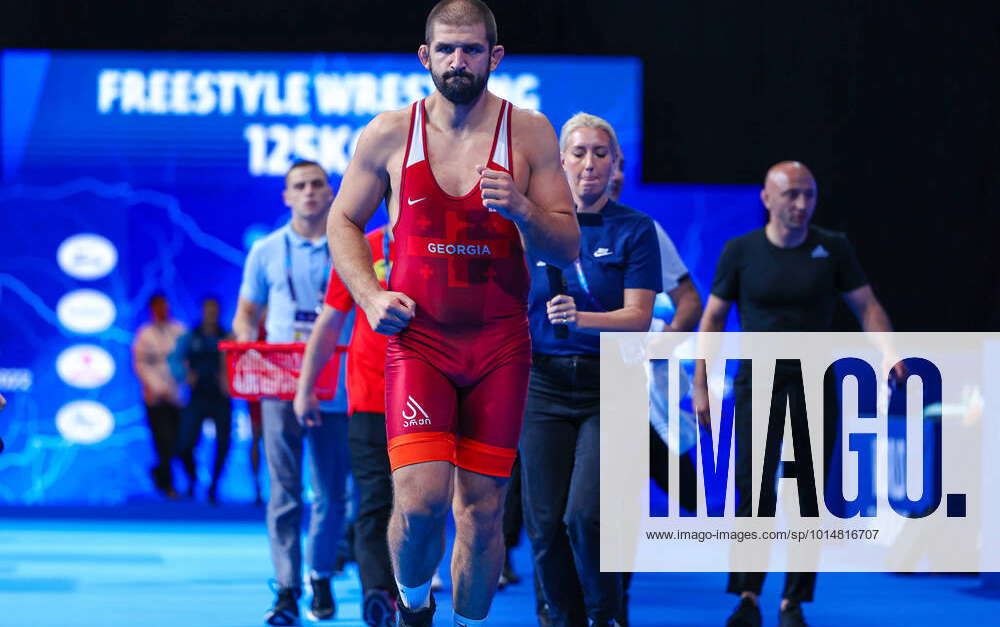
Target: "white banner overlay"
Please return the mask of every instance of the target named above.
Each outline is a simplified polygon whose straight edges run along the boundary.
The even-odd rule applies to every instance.
[[[1000,570],[1000,334],[974,333],[602,333],[601,340],[601,567],[602,571],[674,572],[977,572]],[[707,365],[711,430],[698,426],[690,403],[697,360]],[[692,503],[696,497],[697,511],[681,509],[679,502]]]

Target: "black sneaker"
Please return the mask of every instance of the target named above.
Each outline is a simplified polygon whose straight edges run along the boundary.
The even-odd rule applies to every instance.
[[[300,624],[298,604],[298,599],[301,593],[297,588],[278,588],[277,595],[273,606],[265,615],[265,621],[267,625],[280,626],[296,626]]]
[[[541,600],[536,606],[536,616],[539,627],[552,627],[553,625],[552,621],[549,615],[548,604]]]
[[[398,627],[432,627],[433,623],[433,616],[436,609],[436,604],[432,593],[429,598],[429,606],[415,611],[409,610],[401,601],[398,606],[399,616]]]
[[[314,621],[322,621],[332,619],[336,611],[336,604],[332,592],[330,578],[312,578],[311,576],[310,581],[313,595],[308,612],[309,618]]]
[[[617,622],[620,627],[629,627],[629,603],[630,599],[627,592],[623,594],[619,613],[616,619]]]
[[[372,589],[365,596],[363,606],[363,620],[368,627],[396,627],[396,602],[390,593],[382,589]]]
[[[444,589],[444,582],[439,573],[435,570],[432,576],[431,583],[431,592],[435,592],[440,591]]]
[[[779,627],[808,627],[806,622],[800,604],[790,604],[785,608],[785,610],[779,611]]]
[[[726,627],[761,627],[762,619],[759,608],[753,600],[749,598],[741,598],[738,606],[727,620]]]
[[[507,552],[503,568],[499,577],[498,588],[503,589],[507,585],[520,583],[521,577],[514,571],[510,556],[510,552]]]

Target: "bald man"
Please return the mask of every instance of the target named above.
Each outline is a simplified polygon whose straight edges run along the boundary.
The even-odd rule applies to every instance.
[[[799,162],[787,161],[770,167],[760,197],[769,217],[765,227],[728,241],[719,260],[711,293],[700,322],[701,331],[723,331],[732,304],[737,304],[741,329],[750,332],[776,332],[831,331],[836,300],[841,297],[848,303],[866,332],[891,331],[891,324],[867,280],[852,247],[844,235],[810,226],[817,199],[816,181],[809,169]],[[750,515],[752,510],[751,469],[750,461],[751,421],[749,413],[740,410],[750,407],[750,372],[742,369],[735,380],[737,447],[736,462],[737,516]],[[727,627],[760,627],[762,618],[757,600],[764,582],[764,573],[730,573],[727,591],[740,596],[740,603],[727,622]],[[780,627],[801,627],[806,625],[800,604],[812,600],[816,573],[787,573],[779,615]],[[696,379],[695,410],[702,423],[710,419],[702,372]],[[775,388],[793,380],[779,369],[775,372]],[[825,452],[829,457],[835,437],[824,437]]]

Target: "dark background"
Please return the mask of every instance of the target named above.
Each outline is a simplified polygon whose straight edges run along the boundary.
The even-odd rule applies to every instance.
[[[876,290],[899,330],[975,331],[1000,329],[1000,267],[996,253],[1000,228],[1000,146],[997,128],[1000,111],[995,94],[1000,72],[1000,12],[993,1],[974,4],[851,0],[816,2],[741,2],[525,1],[492,1],[502,41],[510,53],[639,55],[645,65],[644,181],[660,183],[758,183],[770,163],[795,158],[811,166],[819,182],[820,196],[815,223],[848,232]],[[353,51],[406,52],[421,44],[424,18],[433,1],[287,2],[249,0],[239,3],[194,1],[103,3],[80,1],[6,3],[0,23],[0,46],[89,49]],[[841,328],[853,328],[848,316],[840,315]]]

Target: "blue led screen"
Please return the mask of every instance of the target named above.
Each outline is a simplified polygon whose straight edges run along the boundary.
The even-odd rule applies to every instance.
[[[0,457],[0,504],[115,504],[152,496],[153,451],[129,349],[136,329],[147,320],[146,302],[157,291],[165,292],[175,317],[190,327],[197,322],[203,296],[218,295],[227,327],[233,316],[244,256],[252,241],[287,221],[288,211],[281,202],[282,176],[295,159],[317,160],[329,171],[336,189],[361,129],[378,112],[402,107],[431,93],[433,83],[414,55],[29,51],[7,50],[0,64],[0,224],[4,236],[0,256],[0,390],[10,402],[0,421],[7,449]],[[542,110],[557,128],[577,110],[601,115],[616,127],[626,161],[626,184],[622,200],[657,217],[673,238],[704,295],[717,258],[725,239],[760,225],[761,214],[753,188],[649,185],[640,183],[642,143],[659,139],[642,136],[642,66],[636,58],[540,57],[508,55],[491,78],[490,89],[518,106]],[[234,442],[220,492],[224,500],[252,499],[248,453],[250,430],[245,402],[234,404]],[[202,479],[207,481],[212,454],[210,428],[197,450]],[[381,209],[371,227],[387,219]]]

